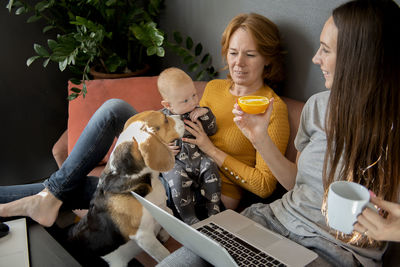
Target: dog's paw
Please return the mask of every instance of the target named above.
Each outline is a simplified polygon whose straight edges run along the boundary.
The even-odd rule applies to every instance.
[[[164,243],[168,240],[170,236],[168,232],[164,229],[162,228],[158,234],[157,238],[163,243]]]

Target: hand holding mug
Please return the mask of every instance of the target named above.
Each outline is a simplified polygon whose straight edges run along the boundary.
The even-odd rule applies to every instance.
[[[400,204],[388,201],[383,200],[374,196],[371,196],[371,202],[378,206],[382,210],[387,211],[387,216],[385,217],[378,214],[369,209],[365,209],[357,218],[357,222],[354,226],[354,230],[365,234],[369,237],[381,241],[391,241],[400,242]]]

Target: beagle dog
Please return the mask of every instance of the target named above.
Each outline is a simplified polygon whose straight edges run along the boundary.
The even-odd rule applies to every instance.
[[[99,179],[99,183],[90,204],[88,214],[79,221],[69,232],[69,240],[75,244],[96,254],[103,257],[111,266],[126,266],[130,260],[143,250],[159,262],[171,253],[160,243],[156,236],[159,235],[162,241],[166,241],[168,235],[153,218],[129,192],[134,191],[159,206],[172,213],[166,204],[166,195],[164,187],[159,178],[159,173],[172,169],[175,161],[173,154],[167,144],[183,136],[184,130],[184,123],[176,116],[167,116],[158,111],[145,111],[130,118],[126,123],[107,164]]]

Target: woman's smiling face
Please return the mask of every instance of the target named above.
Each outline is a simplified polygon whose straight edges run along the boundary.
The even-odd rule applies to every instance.
[[[263,82],[262,74],[263,74],[264,67],[267,63],[267,59],[258,52],[257,47],[250,33],[242,28],[238,28],[232,35],[229,42],[229,46],[227,56],[227,61],[229,68],[230,74],[234,83],[234,84],[247,87],[252,87],[255,85],[262,86]]]
[[[326,22],[320,36],[320,46],[318,50],[312,60],[314,64],[320,65],[322,71],[325,79],[325,86],[327,89],[331,89],[335,72],[337,51],[337,42],[338,30],[334,22],[332,16]]]

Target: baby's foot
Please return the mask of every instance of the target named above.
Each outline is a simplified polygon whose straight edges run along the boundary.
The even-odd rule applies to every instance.
[[[208,213],[208,217],[213,216],[211,215],[215,215],[220,212],[219,206],[216,204],[212,204],[209,206]]]
[[[46,227],[53,225],[58,215],[58,211],[62,204],[62,201],[58,199],[53,195],[46,189],[35,195],[30,196],[26,197],[4,204],[0,204],[0,217],[23,216],[29,217],[31,218],[40,224]]]

